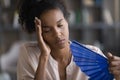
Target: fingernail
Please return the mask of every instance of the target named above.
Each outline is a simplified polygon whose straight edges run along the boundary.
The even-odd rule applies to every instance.
[[[36,16],[35,19],[38,19]]]
[[[113,56],[112,55],[109,51],[108,54],[109,56]]]

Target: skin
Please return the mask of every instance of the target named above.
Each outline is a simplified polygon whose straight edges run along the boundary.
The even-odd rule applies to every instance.
[[[69,45],[69,38],[68,23],[66,19],[64,17],[62,12],[60,11],[62,10],[56,9],[52,9],[50,10],[49,10],[45,12],[38,18],[40,18],[39,20],[36,16],[35,21],[36,30],[38,41],[38,43],[41,51],[41,55],[39,57],[39,62],[37,70],[35,76],[35,80],[46,80],[45,78],[46,74],[45,69],[47,65],[49,55],[50,55],[58,62],[58,66],[59,72],[60,80],[66,80],[66,67],[69,65],[71,58],[70,50]],[[107,55],[110,66],[109,68],[110,68],[111,73],[113,73],[113,76],[114,74],[116,80],[120,80],[120,57],[115,56],[109,53],[107,54],[109,55]]]
[[[45,69],[47,64],[48,58],[49,55],[51,54],[54,59],[58,62],[58,66],[60,78],[60,80],[66,80],[66,68],[69,63],[70,63],[71,57],[69,44],[69,40],[68,23],[66,19],[65,19],[62,12],[58,9],[51,9],[53,10],[49,10],[40,16],[40,19],[36,18],[35,17],[35,21],[37,33],[39,46],[41,50],[41,55],[39,59],[39,64],[36,72],[35,79],[38,80],[45,80]],[[44,66],[44,70],[43,68]]]
[[[110,72],[113,74],[116,80],[120,80],[120,57],[112,55],[111,53],[108,53],[107,56],[109,63],[110,66],[109,67]]]

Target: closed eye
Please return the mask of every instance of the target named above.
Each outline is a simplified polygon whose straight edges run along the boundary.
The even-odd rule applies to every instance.
[[[46,33],[50,32],[52,30],[50,28],[46,27],[47,28],[43,28],[43,32]]]
[[[64,24],[63,26],[63,19],[60,19],[57,23],[57,25],[59,28],[63,28]]]
[[[63,25],[61,24],[59,25],[57,26],[59,27],[63,27]]]

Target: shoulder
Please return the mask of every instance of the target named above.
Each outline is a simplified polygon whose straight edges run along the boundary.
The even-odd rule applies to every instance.
[[[30,42],[32,41],[28,42],[25,42],[21,44],[21,46],[19,54],[18,64],[20,65],[24,64],[26,65],[22,66],[32,70],[35,71],[35,69],[36,69],[40,54],[40,50],[38,45],[37,42],[32,42],[34,41]],[[33,69],[31,69],[31,68],[32,68]]]
[[[27,41],[29,42],[25,42],[21,44],[21,47],[26,47],[24,48],[31,47],[37,47],[38,45],[37,41]]]
[[[29,42],[25,42],[21,44],[21,47],[22,49],[27,51],[27,53],[30,49],[30,51],[34,50],[39,49],[39,47],[37,41],[27,41]]]
[[[29,57],[28,56],[30,57],[37,56],[40,54],[40,51],[37,41],[27,41],[29,42],[25,42],[21,44],[20,49],[20,55],[23,56]]]

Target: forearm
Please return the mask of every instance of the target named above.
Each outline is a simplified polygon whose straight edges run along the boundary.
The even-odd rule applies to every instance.
[[[46,76],[45,70],[47,65],[48,60],[48,56],[42,55],[39,57],[39,62],[37,70],[35,76],[35,80],[45,80],[45,76]]]

